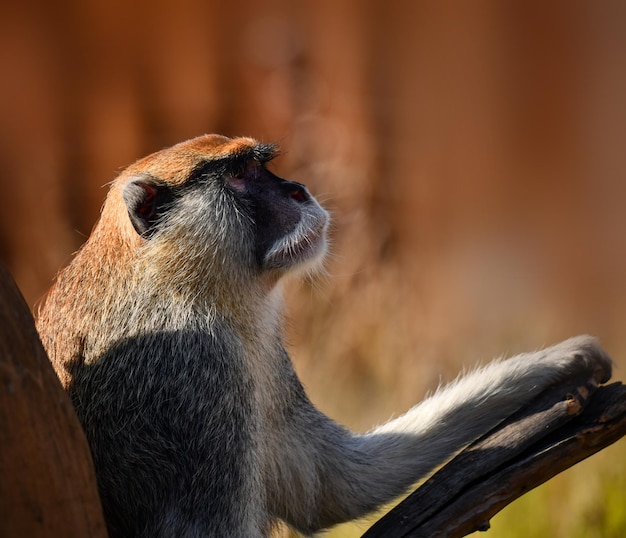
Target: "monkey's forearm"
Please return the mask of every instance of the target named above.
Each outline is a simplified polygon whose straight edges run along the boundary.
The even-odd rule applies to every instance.
[[[309,428],[307,452],[312,452],[307,460],[317,463],[319,482],[311,484],[309,494],[314,496],[319,528],[361,516],[394,499],[414,483],[478,437],[495,426],[555,381],[583,374],[598,382],[605,381],[610,374],[610,361],[590,337],[578,337],[538,352],[519,355],[504,361],[494,362],[459,379],[438,391],[432,396],[403,415],[362,436],[351,435],[328,422],[319,422],[320,428],[316,433]]]

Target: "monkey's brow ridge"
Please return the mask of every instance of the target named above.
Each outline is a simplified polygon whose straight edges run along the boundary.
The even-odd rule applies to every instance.
[[[228,156],[205,160],[200,163],[190,177],[190,180],[198,179],[210,174],[237,173],[249,161],[253,159],[264,165],[279,155],[278,147],[273,144],[258,144],[254,146],[242,147],[237,151]]]

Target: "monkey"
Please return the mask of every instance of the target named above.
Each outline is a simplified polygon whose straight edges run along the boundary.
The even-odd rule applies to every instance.
[[[155,153],[127,167],[111,185],[97,224],[70,264],[60,272],[38,311],[37,327],[47,353],[74,406],[90,444],[107,528],[111,537],[268,537],[282,524],[306,535],[370,513],[398,496],[469,443],[484,434],[553,383],[583,375],[598,384],[609,380],[612,361],[592,336],[578,336],[551,347],[489,363],[443,387],[404,414],[364,434],[354,433],[319,411],[308,398],[282,342],[282,288],[286,278],[320,271],[327,251],[329,215],[303,184],[278,177],[268,167],[279,148],[250,138],[204,135]]]

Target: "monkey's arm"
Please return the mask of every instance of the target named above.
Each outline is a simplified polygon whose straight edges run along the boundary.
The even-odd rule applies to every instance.
[[[557,381],[584,374],[597,383],[609,380],[612,362],[591,337],[576,337],[541,351],[520,355],[504,361],[494,362],[461,378],[439,390],[435,394],[400,417],[387,423],[365,435],[354,435],[334,423],[311,407],[303,408],[293,418],[301,423],[288,430],[289,449],[282,453],[288,455],[282,472],[287,474],[281,482],[286,485],[282,498],[285,502],[279,516],[297,528],[309,532],[364,515],[406,491],[409,486],[451,457],[456,452],[507,417],[548,386]]]

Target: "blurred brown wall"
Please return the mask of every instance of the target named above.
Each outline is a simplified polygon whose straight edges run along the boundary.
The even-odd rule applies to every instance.
[[[313,393],[324,394],[325,406],[344,412],[340,387],[349,382],[364,387],[362,401],[355,397],[354,410],[369,405],[383,414],[376,393],[393,405],[415,400],[415,393],[478,356],[538,346],[583,330],[599,334],[615,354],[626,349],[622,328],[625,313],[626,227],[626,151],[625,12],[618,2],[475,2],[222,0],[136,1],[25,0],[0,6],[0,258],[9,268],[32,306],[43,295],[54,275],[89,234],[105,195],[105,186],[121,168],[147,153],[201,133],[243,134],[279,142],[286,152],[277,164],[278,173],[307,183],[333,211],[335,222],[333,255],[327,267],[331,276],[289,291],[292,318],[290,337],[299,366]]]

